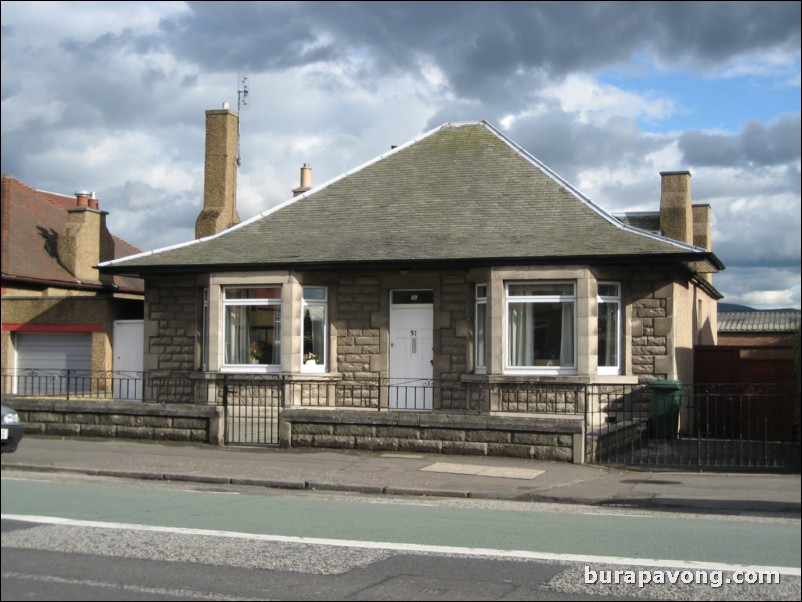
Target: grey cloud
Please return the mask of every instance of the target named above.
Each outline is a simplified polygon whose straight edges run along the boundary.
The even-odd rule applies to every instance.
[[[770,306],[775,308],[800,307],[800,280],[799,265],[788,268],[773,268],[764,266],[756,267],[740,267],[730,266],[724,271],[714,276],[713,283],[720,290],[727,292],[724,302],[752,305],[755,303],[749,299],[756,291],[787,291],[788,299]]]
[[[202,206],[202,190],[199,184],[196,189],[173,193],[140,181],[126,181],[122,186],[110,188],[102,192],[102,207],[109,212],[109,228],[116,235],[138,246],[144,250],[163,247],[179,241],[191,240],[193,236],[194,222]],[[152,224],[159,224],[156,229]]]
[[[190,4],[192,11],[189,15],[179,17],[173,22],[163,21],[161,27],[165,40],[178,54],[211,70],[241,70],[266,71],[337,59],[339,52],[333,45],[321,42],[322,29],[311,26],[315,19],[315,3],[308,7],[295,3],[253,2],[230,2],[226,3],[194,2]]]
[[[766,126],[756,121],[749,121],[739,134],[728,134],[697,132],[685,132],[680,136],[679,147],[687,164],[695,166],[765,166],[782,164],[799,160],[802,144],[800,131],[801,123],[799,114],[781,116],[775,123]]]
[[[700,70],[723,63],[737,56],[760,51],[798,52],[800,40],[800,6],[798,2],[614,2],[610,3],[506,2],[369,2],[296,3],[230,2],[225,4],[191,3],[191,12],[163,25],[164,40],[184,56],[209,68],[272,70],[357,55],[374,66],[372,76],[416,69],[421,56],[435,61],[457,93],[482,100],[495,97],[536,73],[559,79],[568,73],[629,63],[638,54],[651,54],[666,64],[688,63]]]
[[[691,56],[702,66],[712,65],[749,52],[775,50],[798,52],[800,41],[800,2],[692,2],[670,2],[638,3],[637,10],[644,10],[643,4],[653,5],[655,21],[647,26],[648,35],[652,38],[659,57],[668,63],[679,63]]]
[[[510,131],[510,137],[569,182],[575,182],[580,171],[600,167],[612,170],[623,167],[636,167],[641,165],[645,156],[670,144],[669,140],[643,133],[630,119],[618,117],[608,119],[603,125],[582,122],[573,114],[558,111],[554,111],[517,121]]]
[[[802,253],[802,236],[797,204],[795,209],[797,213],[789,215],[790,206],[773,202],[770,198],[760,199],[760,209],[754,209],[747,212],[739,212],[732,207],[719,202],[714,204],[713,210],[716,221],[713,234],[714,252],[730,267],[749,267],[766,266],[792,268],[799,270],[800,257]]]
[[[756,121],[751,121],[747,123],[742,134],[742,143],[746,159],[751,163],[762,165],[775,165],[799,159],[802,140],[800,114],[782,117],[775,123],[767,127]]]

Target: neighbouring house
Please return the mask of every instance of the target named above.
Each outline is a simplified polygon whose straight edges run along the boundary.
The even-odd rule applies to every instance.
[[[744,383],[750,385],[771,383],[776,384],[792,384],[798,381],[798,372],[796,364],[795,338],[800,328],[800,310],[788,310],[767,311],[718,311],[718,343],[716,347],[700,346],[696,352],[697,383]]]
[[[296,197],[232,228],[236,154],[229,150],[215,173],[209,174],[210,121],[234,129],[237,115],[225,109],[207,112],[207,194],[204,213],[223,216],[214,232],[202,230],[194,241],[101,264],[101,274],[142,277],[145,281],[145,369],[152,371],[183,371],[199,382],[222,374],[275,376],[299,394],[288,396],[283,415],[286,444],[503,454],[581,460],[574,435],[586,428],[580,402],[560,398],[572,410],[558,413],[533,404],[527,417],[543,419],[522,437],[523,415],[508,417],[505,412],[521,408],[513,391],[533,385],[562,389],[593,384],[630,385],[668,378],[693,383],[693,347],[716,344],[716,302],[720,297],[710,276],[725,267],[711,250],[709,208],[692,206],[689,171],[664,172],[656,234],[605,211],[492,126],[484,122],[445,124],[320,186],[312,187],[306,165]],[[171,401],[208,403],[186,392]],[[478,401],[470,397],[478,391],[501,391]],[[208,198],[210,187],[230,201]],[[298,389],[304,383],[319,383],[315,388]],[[542,446],[569,450],[539,451]],[[461,427],[458,437],[446,431]]]
[[[135,254],[140,250],[110,234],[106,225],[107,212],[101,210],[93,192],[80,192],[69,196],[37,190],[7,175],[2,175],[2,352],[3,394],[46,395],[89,388],[92,375],[104,374],[122,366],[130,366],[129,359],[141,368],[141,323],[143,315],[144,283],[140,278],[100,274],[96,266],[100,262]],[[123,345],[115,345],[115,324],[121,333],[128,324],[134,324],[134,338]],[[120,347],[119,353],[113,353],[114,347]]]
[[[718,345],[723,346],[738,346],[793,349],[794,343],[794,334],[800,327],[800,310],[792,310],[745,311],[724,311],[718,312]]]

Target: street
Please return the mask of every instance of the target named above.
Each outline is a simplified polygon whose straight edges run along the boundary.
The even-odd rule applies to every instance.
[[[800,521],[795,519],[707,516],[498,501],[393,498],[283,491],[260,488],[156,482],[19,472],[2,476],[2,599],[555,599],[640,597],[727,599],[799,599]],[[602,575],[604,570],[697,571],[726,574],[745,567],[777,571],[780,584],[754,585],[681,583],[656,585],[585,583],[587,574]]]

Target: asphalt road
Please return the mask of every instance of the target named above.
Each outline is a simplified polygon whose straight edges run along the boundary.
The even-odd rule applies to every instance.
[[[716,599],[799,599],[800,521],[793,519],[683,515],[492,501],[382,498],[173,483],[153,483],[73,476],[19,473],[2,478],[2,599],[10,599],[553,599],[642,597]],[[780,585],[754,586],[682,584],[644,587],[585,582],[586,570],[675,570],[730,574],[745,564],[779,571]]]

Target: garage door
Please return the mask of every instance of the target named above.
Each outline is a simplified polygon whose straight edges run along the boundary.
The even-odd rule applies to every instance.
[[[25,395],[51,395],[85,390],[89,388],[92,356],[92,346],[91,333],[26,333],[16,335],[15,340],[17,355],[17,393]]]

